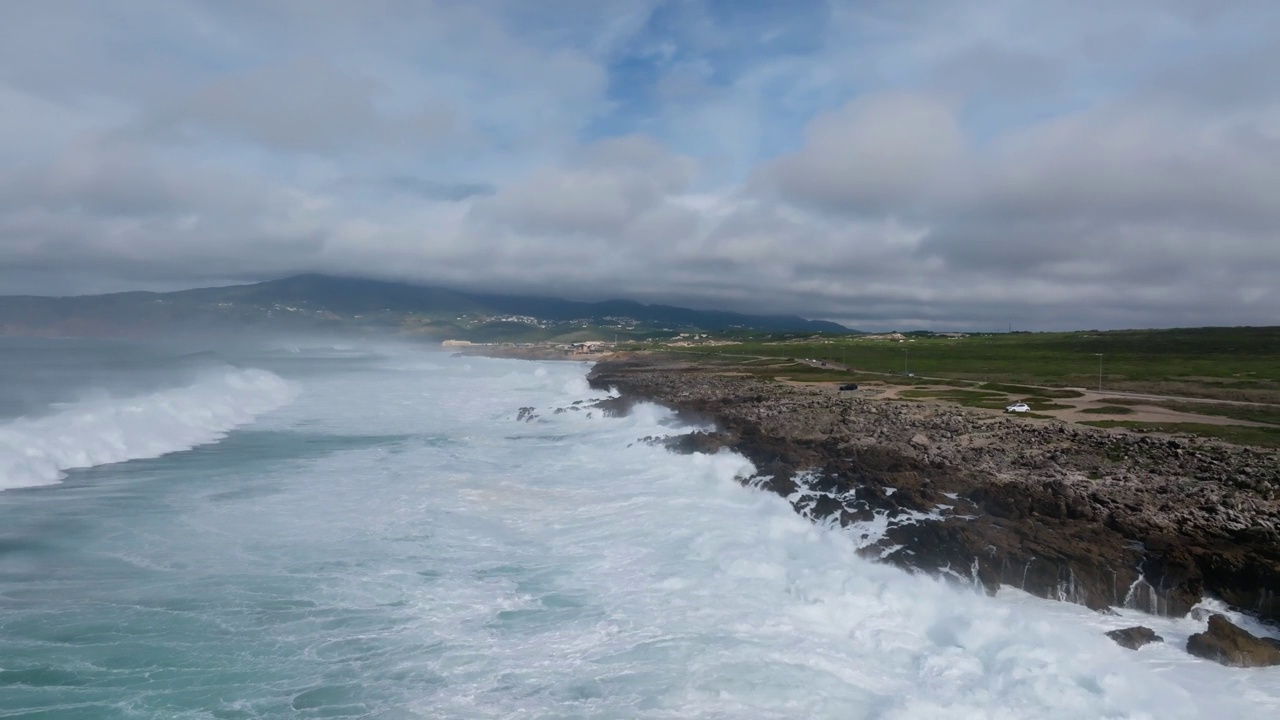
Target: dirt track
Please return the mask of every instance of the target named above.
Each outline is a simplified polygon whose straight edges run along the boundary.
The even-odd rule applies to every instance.
[[[1099,391],[1080,388],[1066,388],[1082,394],[1076,398],[1053,398],[1054,404],[1066,405],[1070,408],[1055,410],[1037,410],[1036,414],[1076,423],[1109,419],[1151,423],[1193,423],[1207,425],[1261,427],[1275,427],[1274,425],[1217,415],[1192,413],[1169,409],[1155,404],[1125,405],[1131,412],[1120,414],[1107,414],[1084,412],[1088,409],[1115,405],[1115,399],[1195,403],[1210,405],[1233,405],[1256,406],[1265,404],[1197,398],[1169,397],[1132,393]],[[874,381],[862,384],[861,396],[880,400],[895,399],[904,391],[934,389],[941,391],[956,389],[949,385],[902,385],[882,384]],[[805,382],[782,379],[789,384],[819,386],[837,390],[841,382]],[[1022,396],[1004,393],[1009,403],[1017,402]],[[926,399],[921,401],[943,404],[954,404],[942,399]],[[1001,416],[1003,411],[974,409]]]
[[[1235,419],[1223,416],[1182,412],[1154,405],[1126,405],[1132,412],[1113,415],[1083,412],[1087,409],[1114,405],[1113,399],[1118,395],[1114,393],[1100,393],[1096,391],[1078,390],[1084,394],[1078,398],[1055,398],[1053,403],[1072,406],[1068,409],[1035,411],[1039,414],[1070,422],[1081,422],[1111,419],[1155,423],[1194,423],[1210,425],[1226,425],[1260,427],[1276,427],[1264,423]],[[921,389],[928,386],[884,386],[878,393],[866,395],[878,399],[894,399],[904,390]],[[998,410],[984,410],[995,415],[1005,414]],[[821,383],[834,388],[838,387],[839,383]],[[1016,402],[1016,396],[1009,396],[1009,403]],[[945,404],[946,400],[925,400]],[[877,390],[876,386],[868,386],[869,391]]]

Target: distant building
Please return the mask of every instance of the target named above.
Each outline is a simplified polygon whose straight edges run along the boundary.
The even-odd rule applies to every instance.
[[[460,340],[448,339],[450,340],[445,340],[441,343],[443,347],[464,347],[474,345],[470,340]]]

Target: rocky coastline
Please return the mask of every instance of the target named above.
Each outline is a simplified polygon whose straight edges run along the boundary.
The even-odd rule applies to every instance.
[[[830,386],[791,384],[647,354],[600,361],[588,376],[593,388],[617,390],[620,396],[600,403],[604,412],[625,413],[636,401],[656,402],[715,429],[650,440],[678,452],[713,452],[726,447],[749,458],[759,472],[744,482],[785,496],[800,514],[816,522],[844,526],[861,537],[863,554],[912,570],[941,574],[980,584],[990,592],[1005,584],[1041,596],[1097,608],[1130,607],[1161,615],[1183,615],[1207,595],[1271,623],[1280,621],[1280,458],[1275,451],[1238,447],[1196,438],[1175,438],[1096,429],[1057,421],[1014,418],[943,404],[871,399]]]

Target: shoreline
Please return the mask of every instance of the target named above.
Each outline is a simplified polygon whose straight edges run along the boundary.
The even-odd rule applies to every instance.
[[[621,392],[605,411],[624,412],[637,401],[651,401],[714,424],[717,430],[653,440],[679,452],[713,452],[727,447],[751,459],[759,474],[748,482],[788,498],[798,513],[816,522],[853,526],[880,526],[881,533],[864,533],[864,554],[901,567],[975,581],[992,593],[1003,584],[1041,596],[1095,608],[1129,607],[1160,615],[1183,615],[1207,595],[1272,624],[1280,620],[1280,469],[1275,453],[1203,440],[1171,439],[1073,425],[1059,421],[1031,422],[953,406],[870,399],[820,386],[771,382],[659,357],[631,355],[598,361],[588,377],[593,387]]]

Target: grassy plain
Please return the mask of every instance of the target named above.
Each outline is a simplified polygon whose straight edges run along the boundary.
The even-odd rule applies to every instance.
[[[1246,405],[1138,399],[1132,398],[1110,398],[1106,401],[1122,406],[1150,405],[1180,412],[1223,417],[1239,420],[1272,424],[1280,426],[1280,405]]]
[[[1064,389],[1073,387],[1185,397],[1280,404],[1280,327],[1262,328],[1215,328],[1055,333],[1008,333],[950,338],[908,335],[908,341],[871,339],[853,335],[791,340],[755,337],[734,345],[680,348],[684,352],[742,361],[761,357],[813,359],[845,364],[856,371],[897,374],[906,384],[915,381],[904,373],[948,380],[959,386],[987,383],[985,389],[1048,394],[1035,388],[1001,388],[1021,384]],[[810,376],[824,372],[813,368],[794,371]],[[856,376],[828,371],[833,380]],[[772,366],[752,363],[758,371],[773,371]]]
[[[1193,423],[1167,423],[1121,420],[1084,421],[1084,425],[1106,428],[1124,428],[1140,432],[1155,432],[1169,434],[1191,434],[1219,439],[1230,443],[1270,448],[1280,448],[1280,426],[1266,427]]]
[[[847,335],[791,339],[764,336],[741,337],[738,344],[677,348],[653,346],[731,371],[769,379],[809,382],[848,382],[900,386],[895,397],[904,402],[940,401],[969,407],[999,410],[1014,401],[1026,401],[1033,412],[1019,416],[1032,419],[1050,417],[1039,413],[1073,410],[1098,418],[1082,424],[1142,432],[1201,435],[1239,444],[1280,449],[1280,327],[1053,333],[1020,333],[942,337],[915,333],[902,340]],[[1188,422],[1170,422],[1153,418],[1142,410],[1150,405],[1186,414]],[[1126,392],[1162,397],[1133,397]]]
[[[1130,407],[1113,405],[1106,405],[1104,406],[1092,407],[1083,409],[1082,412],[1086,414],[1109,415],[1129,415],[1135,411]]]

